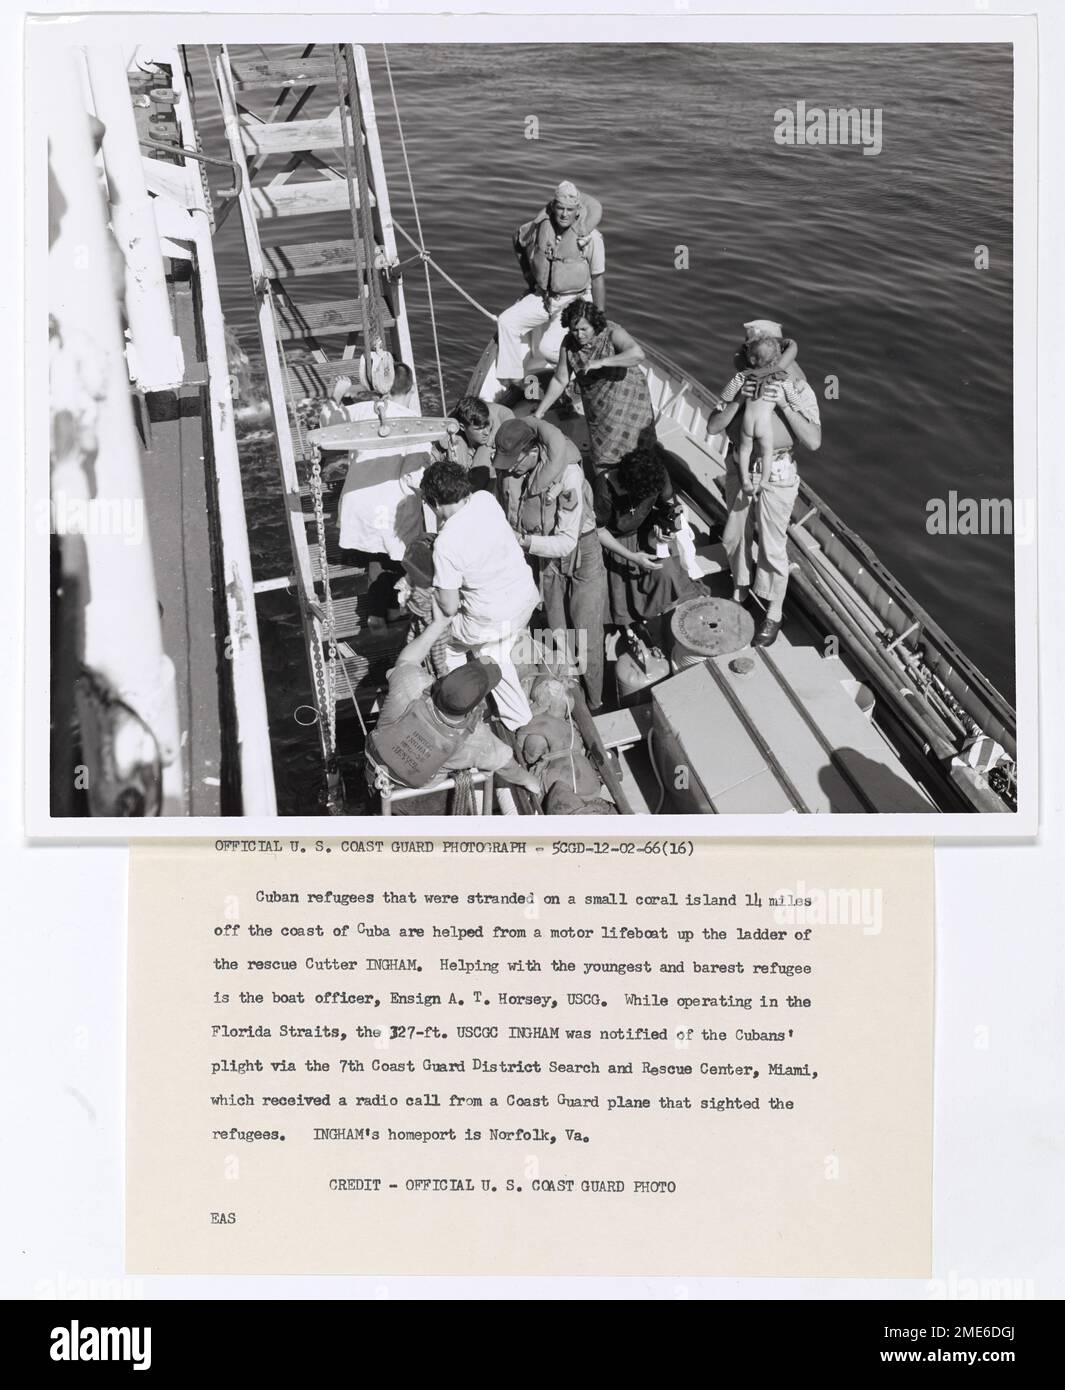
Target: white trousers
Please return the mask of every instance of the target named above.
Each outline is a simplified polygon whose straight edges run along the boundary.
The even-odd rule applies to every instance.
[[[447,635],[445,648],[442,653],[446,670],[451,671],[465,663],[470,652],[477,659],[491,660],[501,668],[501,679],[492,693],[502,724],[513,732],[532,720],[532,712],[511,657],[513,647],[527,624],[533,610],[531,608],[522,621],[512,627],[508,625],[503,633],[486,631],[483,637],[468,630],[460,637],[453,630]]]
[[[527,353],[538,351],[548,362],[557,363],[564,332],[560,317],[564,308],[582,294],[573,294],[553,297],[546,308],[541,295],[530,293],[507,308],[497,319],[498,348],[496,373],[500,380],[521,380],[524,375],[524,365]]]

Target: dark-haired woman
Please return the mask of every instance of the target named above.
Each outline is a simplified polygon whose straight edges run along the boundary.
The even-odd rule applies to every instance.
[[[682,600],[700,593],[699,585],[690,577],[678,552],[676,536],[683,522],[682,502],[675,495],[660,445],[627,454],[618,467],[597,475],[594,492],[597,524],[607,569],[611,622],[624,629],[658,620]],[[649,630],[657,644],[656,625]]]
[[[590,439],[591,462],[596,472],[617,466],[623,457],[639,447],[648,447],[656,442],[653,409],[645,376],[639,365],[644,356],[642,349],[622,327],[607,319],[604,312],[588,301],[575,300],[563,310],[562,321],[567,332],[554,376],[534,414],[541,419],[573,381],[579,390]]]

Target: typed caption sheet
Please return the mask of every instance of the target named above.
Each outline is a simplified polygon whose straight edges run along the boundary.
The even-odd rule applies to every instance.
[[[933,857],[930,842],[811,842],[410,840],[387,836],[353,840],[222,840],[131,848],[127,1262],[130,1272],[922,1276],[930,1270]]]

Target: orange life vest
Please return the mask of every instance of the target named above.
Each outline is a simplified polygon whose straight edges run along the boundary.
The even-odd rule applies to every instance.
[[[560,510],[572,511],[583,504],[585,516],[594,515],[594,506],[590,485],[583,477],[581,493],[570,490],[563,491],[554,496],[549,495],[550,489],[560,479],[568,464],[566,460],[553,462],[542,456],[540,461],[525,475],[506,474],[499,477],[500,500],[512,529],[521,534],[549,536],[555,531]]]
[[[367,739],[367,749],[373,761],[383,766],[395,781],[406,787],[424,787],[435,780],[480,721],[480,708],[473,710],[459,726],[447,724],[437,718],[430,694],[426,692],[414,700],[396,720],[384,725],[379,723]]]
[[[581,293],[590,287],[591,234],[602,217],[602,204],[586,193],[582,198],[580,214],[576,222],[561,233],[556,232],[546,207],[531,221],[519,228],[515,243],[529,278],[541,293],[554,296]]]

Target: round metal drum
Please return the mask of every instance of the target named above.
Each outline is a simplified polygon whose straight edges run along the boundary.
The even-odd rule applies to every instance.
[[[754,620],[744,607],[730,600],[707,596],[687,600],[678,605],[673,614],[671,628],[674,641],[673,660],[679,668],[707,658],[731,654],[749,646],[756,630]]]

